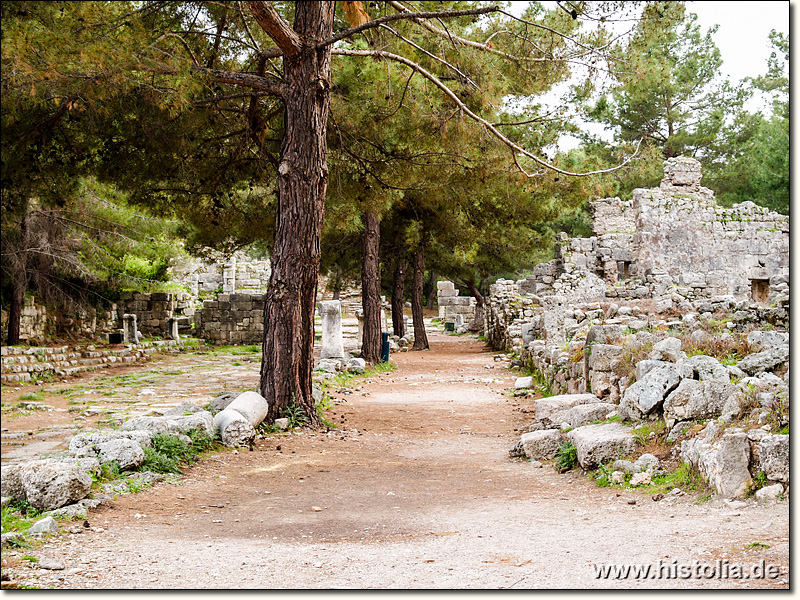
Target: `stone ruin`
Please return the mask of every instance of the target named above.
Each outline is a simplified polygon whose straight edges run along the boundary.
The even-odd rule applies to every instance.
[[[485,335],[493,347],[512,351],[539,376],[542,387],[557,396],[534,401],[537,420],[511,452],[531,458],[552,458],[564,430],[575,445],[582,468],[596,468],[600,457],[610,462],[632,452],[633,432],[647,423],[662,422],[676,457],[696,467],[720,495],[730,498],[746,495],[755,477],[766,477],[772,498],[783,495],[788,481],[788,432],[789,218],[748,202],[728,208],[718,207],[712,191],[700,186],[700,164],[690,158],[667,159],[660,188],[635,190],[630,202],[611,197],[593,202],[593,237],[585,238],[558,237],[553,260],[536,266],[533,275],[519,281],[499,280],[491,287],[485,310]],[[712,343],[738,348],[735,360],[726,355],[724,364],[704,351]],[[616,461],[617,479],[636,470]],[[526,394],[534,378],[521,378],[520,393]],[[613,421],[633,422],[630,427]]]

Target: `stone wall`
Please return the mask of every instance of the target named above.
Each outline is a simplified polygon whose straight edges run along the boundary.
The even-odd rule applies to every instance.
[[[139,293],[127,292],[122,294],[116,307],[117,328],[122,327],[123,314],[135,314],[137,318],[137,327],[142,334],[148,337],[164,337],[166,333],[166,320],[171,317],[186,317],[183,324],[188,326],[192,321],[195,312],[191,297],[184,293]]]
[[[197,297],[204,293],[211,293],[219,291],[229,294],[234,293],[259,295],[266,291],[271,273],[271,265],[269,260],[262,260],[252,259],[242,252],[238,252],[229,257],[218,256],[215,260],[187,259],[175,265],[170,268],[170,276],[173,281],[187,288],[191,296]]]
[[[107,310],[99,310],[91,306],[75,308],[72,313],[65,314],[51,310],[44,306],[36,304],[34,296],[25,296],[23,303],[20,322],[20,341],[43,340],[48,337],[55,335],[61,330],[67,330],[76,335],[88,338],[98,337],[116,329],[116,305]],[[8,332],[8,313],[4,309],[0,315],[0,336],[5,342]]]
[[[437,301],[439,309],[439,318],[446,323],[454,323],[458,325],[469,324],[474,319],[475,315],[476,299],[471,296],[460,296],[459,291],[451,281],[444,280],[437,282]]]
[[[728,209],[717,206],[712,191],[700,186],[701,172],[700,163],[692,159],[678,158],[665,161],[665,176],[659,188],[635,190],[631,202],[609,197],[591,203],[594,237],[569,239],[562,232],[554,249],[554,260],[536,266],[521,288],[524,293],[539,293],[551,290],[561,293],[570,287],[564,276],[591,272],[611,286],[617,286],[610,296],[622,298],[654,297],[665,301],[677,289],[682,297],[693,300],[731,294],[737,300],[748,298],[763,304],[775,303],[788,286],[789,268],[789,218],[747,201]],[[650,275],[657,275],[660,289],[647,288],[644,280]]]
[[[263,342],[263,323],[264,297],[259,295],[241,294],[220,294],[216,300],[207,300],[203,302],[202,309],[195,313],[196,336],[214,343],[251,344]]]

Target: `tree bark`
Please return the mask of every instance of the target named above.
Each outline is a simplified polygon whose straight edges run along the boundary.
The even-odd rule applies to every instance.
[[[373,365],[380,361],[381,354],[382,339],[381,332],[381,301],[380,286],[381,282],[379,258],[380,232],[380,222],[378,217],[374,212],[366,211],[361,215],[364,228],[362,239],[362,304],[364,320],[361,353],[361,358]]]
[[[431,311],[434,307],[434,300],[436,296],[437,288],[437,282],[438,278],[436,273],[434,271],[430,271],[430,280],[428,290],[428,299],[427,308]]]
[[[471,294],[476,300],[476,304],[475,313],[472,321],[467,328],[471,331],[479,331],[483,329],[484,325],[483,323],[484,319],[484,298],[475,283],[474,279],[464,282]]]
[[[298,44],[296,52],[284,52],[283,95],[285,111],[285,130],[281,148],[278,172],[278,201],[271,275],[264,308],[264,339],[260,378],[260,393],[270,404],[268,422],[280,417],[293,402],[305,412],[310,426],[319,427],[321,422],[316,412],[312,392],[314,333],[314,318],[320,259],[320,242],[325,196],[328,183],[326,132],[330,101],[330,46],[317,51],[314,44],[332,35],[334,2],[296,2],[294,29],[296,36],[281,29],[281,40],[288,46]]]
[[[25,295],[28,288],[27,266],[28,260],[28,250],[30,238],[26,205],[25,213],[20,222],[19,244],[15,255],[11,261],[15,268],[13,273],[12,290],[9,308],[7,340],[8,345],[16,345],[21,342],[20,335],[22,309]]]
[[[415,252],[414,259],[414,267],[412,297],[412,313],[415,339],[412,350],[424,350],[430,348],[425,330],[424,322],[423,301],[423,295],[424,273],[425,269],[424,260],[424,254],[422,248],[418,248]]]
[[[393,332],[395,336],[402,337],[405,335],[405,320],[403,317],[405,290],[406,268],[406,256],[403,254],[397,257],[393,278],[393,289],[391,303]]]

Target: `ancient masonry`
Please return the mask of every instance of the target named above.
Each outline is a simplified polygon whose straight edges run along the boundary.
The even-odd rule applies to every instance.
[[[459,291],[455,287],[453,282],[444,280],[437,282],[437,301],[439,309],[439,318],[445,323],[454,323],[455,329],[471,322],[475,314],[476,299],[470,296],[460,296]]]
[[[680,442],[681,459],[696,466],[723,497],[741,496],[762,470],[778,496],[788,484],[788,434],[774,432],[788,427],[789,218],[747,202],[725,209],[716,205],[712,191],[700,186],[700,164],[690,158],[668,159],[660,189],[636,189],[630,203],[614,198],[593,202],[594,236],[584,239],[558,238],[554,260],[537,266],[532,276],[518,281],[497,280],[485,302],[485,334],[494,348],[511,350],[541,375],[544,385],[557,396],[534,401],[538,421],[520,442],[527,456],[538,443],[562,438],[559,430],[570,430],[581,466],[594,468],[587,452],[592,435],[607,434],[620,442],[618,458],[631,452],[632,430],[617,423],[590,424],[614,415],[616,419],[664,421],[671,441]],[[721,344],[745,340],[750,353],[722,364],[719,359],[691,350],[706,340]],[[745,416],[758,427],[747,431],[729,424]]]

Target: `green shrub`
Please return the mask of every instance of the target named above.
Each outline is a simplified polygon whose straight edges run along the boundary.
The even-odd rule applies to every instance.
[[[213,439],[203,431],[194,430],[189,433],[192,445],[175,435],[167,434],[156,434],[152,436],[150,447],[144,448],[146,458],[140,470],[147,470],[159,473],[181,473],[181,467],[192,464],[198,460],[197,453],[211,449],[214,444]]]
[[[555,467],[557,471],[562,472],[573,469],[578,463],[577,456],[577,451],[572,441],[566,441],[559,445],[555,455],[556,462]]]

